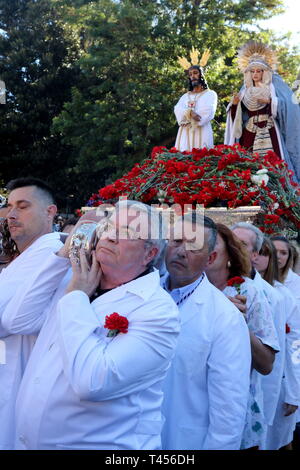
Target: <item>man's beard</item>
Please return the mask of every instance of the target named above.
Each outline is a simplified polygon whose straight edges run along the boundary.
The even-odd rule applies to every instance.
[[[200,86],[201,84],[200,80],[195,80],[191,81],[191,85],[193,89],[194,88]]]

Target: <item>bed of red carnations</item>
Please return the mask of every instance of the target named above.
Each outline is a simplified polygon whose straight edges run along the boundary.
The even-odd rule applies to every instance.
[[[154,147],[150,158],[138,163],[127,173],[113,183],[99,189],[99,191],[91,196],[86,205],[96,207],[106,202],[113,202],[126,195],[128,199],[138,200],[149,204],[156,203],[172,204],[176,203],[182,206],[186,204],[203,204],[205,208],[216,207],[226,207],[230,210],[242,206],[260,206],[261,210],[257,216],[256,224],[267,234],[276,233],[288,230],[297,234],[300,228],[300,207],[299,203],[300,187],[293,180],[293,174],[287,167],[284,161],[280,160],[274,152],[269,152],[263,157],[248,151],[237,144],[233,146],[218,145],[210,149],[194,149],[190,152],[179,152],[176,148]]]

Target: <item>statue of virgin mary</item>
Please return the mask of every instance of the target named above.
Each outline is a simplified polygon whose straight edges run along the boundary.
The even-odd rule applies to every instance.
[[[277,62],[276,54],[272,49],[261,43],[250,41],[239,50],[238,57],[239,68],[244,75],[244,84],[239,92],[234,95],[227,109],[227,118],[225,136],[225,144],[230,145],[238,142],[244,147],[263,156],[270,150],[274,151],[280,158],[286,161],[288,168],[294,172],[294,179],[300,184],[300,108],[294,97],[293,91],[275,71]]]

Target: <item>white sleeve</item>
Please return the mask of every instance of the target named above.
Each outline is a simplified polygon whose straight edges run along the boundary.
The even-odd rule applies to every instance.
[[[287,317],[287,324],[290,331],[286,335],[286,344],[285,367],[284,371],[285,379],[285,403],[300,406],[300,310],[295,300],[291,299],[289,303],[290,306]]]
[[[227,145],[232,145],[235,143],[235,139],[232,137],[233,129],[233,120],[231,114],[231,110],[232,102],[230,102],[227,107],[226,112],[226,124],[224,138],[224,144]]]
[[[275,304],[275,296],[271,301],[267,293],[257,289],[253,286],[248,287],[250,295],[251,303],[247,311],[247,323],[250,331],[264,344],[270,347],[275,351],[280,351],[279,342],[273,318],[272,311],[276,312],[281,307],[277,299]]]
[[[35,334],[39,332],[45,320],[45,311],[62,279],[70,267],[70,263],[68,259],[57,256],[52,252],[43,263],[43,258],[39,257],[39,264],[34,271],[34,277],[31,272],[30,278],[16,292],[3,311],[2,319],[2,323],[6,331],[10,334],[22,334],[26,335]]]
[[[278,97],[277,97],[274,85],[271,82],[270,86],[271,96],[271,109],[272,117],[276,119],[278,107]]]
[[[245,321],[242,315],[238,311],[235,318],[225,322],[218,327],[218,332],[213,342],[213,347],[208,360],[208,375],[207,379],[209,403],[209,426],[207,435],[204,443],[203,450],[238,450],[240,447],[242,434],[245,422],[250,382],[251,356],[250,339],[248,329]]]
[[[175,105],[174,110],[175,115],[178,123],[179,126],[184,117],[185,112],[187,111],[186,101],[186,97],[184,94],[179,100],[177,104]]]
[[[211,90],[207,93],[209,93],[207,97],[205,95],[205,100],[203,100],[203,104],[201,106],[201,101],[199,101],[199,106],[196,106],[196,113],[200,115],[201,116],[201,120],[196,122],[200,127],[204,126],[211,121],[214,117],[216,111],[218,98],[217,99],[217,94],[213,91]]]
[[[173,355],[179,328],[178,315],[176,306],[164,300],[149,301],[134,309],[134,316],[138,316],[138,310],[142,308],[144,317],[145,309],[150,311],[147,317],[153,319],[153,312],[157,313],[155,320],[145,321],[129,320],[128,333],[120,334],[113,338],[107,338],[92,306],[87,295],[81,291],[74,291],[61,298],[58,304],[58,340],[63,363],[64,372],[75,393],[83,400],[98,401],[114,399],[144,389],[157,381],[157,377],[166,371]]]
[[[62,244],[58,241],[51,246],[42,246],[38,249],[32,250],[30,252],[30,256],[24,252],[24,256],[20,255],[17,259],[11,262],[0,274],[0,284],[1,288],[0,295],[0,337],[5,337],[10,334],[3,322],[3,317],[6,311],[6,308],[11,300],[23,290],[28,281],[39,269],[41,264],[54,250],[59,249]]]
[[[240,101],[237,106],[236,111],[235,118],[233,121],[231,113],[231,108],[233,104],[233,98],[229,103],[226,110],[227,115],[225,132],[224,139],[224,145],[234,145],[237,140],[241,138],[243,130],[242,107],[241,103],[245,93],[245,89],[243,86],[239,92],[240,97]]]

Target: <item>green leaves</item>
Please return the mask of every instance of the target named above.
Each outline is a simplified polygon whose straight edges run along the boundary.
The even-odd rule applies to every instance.
[[[0,76],[5,80],[7,89],[7,104],[0,108],[1,170],[5,182],[14,177],[29,174],[43,178],[59,186],[57,179],[62,177],[61,169],[70,162],[66,149],[53,134],[51,130],[52,120],[61,110],[64,102],[70,100],[70,86],[76,82],[79,70],[75,62],[78,57],[78,49],[69,27],[65,26],[59,13],[50,0],[14,0],[10,1],[0,0],[1,20],[0,27],[6,31],[6,35],[0,37],[0,48],[2,59],[0,63]]]

